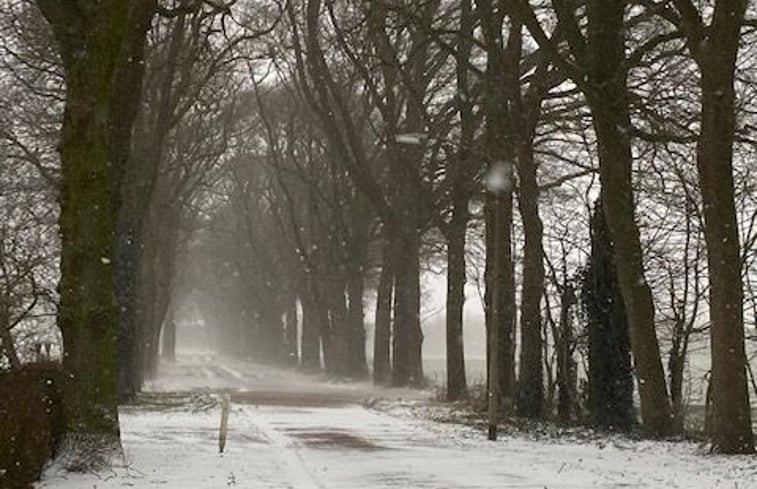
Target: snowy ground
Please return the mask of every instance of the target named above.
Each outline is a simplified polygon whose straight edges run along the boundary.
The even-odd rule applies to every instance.
[[[121,409],[122,433],[126,462],[99,474],[70,474],[51,467],[37,489],[109,489],[113,488],[218,489],[228,486],[253,489],[504,488],[564,489],[573,488],[757,488],[757,457],[725,457],[705,455],[697,445],[603,439],[587,442],[565,439],[535,441],[520,435],[506,436],[496,443],[487,442],[481,432],[470,427],[433,422],[407,406],[419,406],[429,394],[390,389],[375,391],[367,384],[330,384],[289,372],[194,355],[165,370],[161,379],[148,387],[158,394],[148,395],[146,405]],[[207,392],[231,392],[230,432],[225,454],[218,454],[219,406],[208,402]],[[373,397],[383,400],[372,405],[389,406],[389,411],[367,408],[365,402]]]

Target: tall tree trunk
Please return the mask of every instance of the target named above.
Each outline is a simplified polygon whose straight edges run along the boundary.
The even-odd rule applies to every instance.
[[[415,220],[407,216],[400,223],[401,230],[394,237],[397,241],[393,247],[394,255],[392,261],[395,268],[394,326],[392,340],[392,360],[393,372],[392,381],[394,386],[420,386],[424,382],[421,351],[423,337],[420,324],[420,265],[419,258],[420,238]]]
[[[698,58],[702,74],[702,126],[697,152],[697,163],[704,215],[710,289],[712,372],[712,449],[724,453],[753,453],[754,447],[748,387],[744,338],[742,268],[737,217],[734,200],[733,165],[733,144],[735,137],[735,70],[742,20],[745,14],[747,2],[743,0],[718,0],[716,5],[709,34],[704,43],[705,48]]]
[[[305,8],[307,58],[303,57],[294,9],[290,7],[287,12],[292,20],[298,71],[303,80],[310,79],[312,86],[303,85],[303,94],[318,114],[330,143],[358,189],[364,192],[380,217],[394,246],[402,247],[402,253],[395,247],[395,307],[393,345],[392,380],[396,385],[419,385],[423,383],[422,354],[421,348],[423,337],[420,325],[420,207],[418,188],[422,179],[419,168],[425,154],[422,145],[401,143],[396,136],[407,133],[421,133],[426,130],[425,115],[416,96],[425,92],[429,82],[429,44],[426,30],[411,29],[411,45],[409,58],[402,68],[390,61],[396,56],[392,40],[387,31],[387,4],[383,1],[371,1],[367,14],[369,40],[382,60],[381,71],[385,84],[383,92],[386,98],[381,115],[387,132],[390,177],[396,184],[397,199],[390,204],[382,187],[367,170],[367,158],[354,121],[350,115],[338,84],[332,76],[320,44],[321,0],[309,0]],[[439,5],[437,0],[423,7],[419,22],[430,24]]]
[[[1,345],[0,352],[5,355],[10,365],[11,369],[17,370],[21,367],[21,363],[17,353],[10,327],[10,318],[5,304],[0,304],[0,337]]]
[[[173,313],[173,306],[169,306],[169,310],[164,320],[161,338],[161,354],[163,359],[168,362],[175,362],[176,358],[177,325],[176,323],[176,319]]]
[[[420,187],[422,180],[420,167],[424,159],[423,142],[402,142],[397,137],[403,134],[417,134],[426,132],[426,124],[421,101],[416,98],[428,88],[429,46],[427,34],[418,28],[408,30],[409,49],[407,61],[400,67],[395,61],[395,47],[388,31],[389,2],[378,0],[370,3],[372,8],[368,15],[369,34],[381,62],[381,71],[386,88],[381,113],[387,131],[390,178],[396,183],[396,192],[392,192],[390,222],[386,222],[393,245],[395,272],[393,350],[393,383],[398,386],[421,386],[424,382],[422,359],[422,347],[423,337],[420,319],[420,285],[421,197]],[[434,0],[416,11],[416,25],[428,27],[439,4]]]
[[[351,272],[348,278],[347,288],[348,296],[348,325],[350,333],[350,342],[349,353],[350,363],[349,368],[351,375],[356,378],[365,378],[368,374],[366,354],[366,342],[364,312],[364,278],[362,270],[356,270]]]
[[[135,319],[136,327],[132,334],[138,334],[132,346],[135,357],[134,362],[134,371],[129,374],[134,377],[138,390],[147,377],[148,368],[147,355],[146,351],[150,348],[150,336],[151,326],[154,322],[155,312],[157,305],[155,298],[157,293],[155,274],[157,273],[153,266],[155,262],[155,248],[150,241],[146,240],[140,252],[141,258],[138,264],[139,266],[137,289],[139,296],[137,297],[138,305],[135,311],[139,314]]]
[[[473,42],[474,19],[471,0],[461,0],[460,5],[460,25],[456,58],[456,79],[458,94],[457,103],[460,120],[460,148],[455,159],[451,159],[452,167],[452,215],[447,231],[447,291],[446,314],[446,340],[447,396],[448,400],[455,400],[467,397],[467,388],[463,334],[466,273],[465,249],[467,226],[470,218],[468,207],[472,194],[472,185],[474,166],[472,152],[477,124],[473,114],[473,102],[471,98],[469,78],[469,66]]]
[[[170,285],[166,282],[170,280],[165,276],[167,273],[164,253],[157,251],[152,265],[152,271],[148,278],[153,283],[151,289],[154,294],[150,297],[143,297],[143,300],[153,302],[149,308],[150,315],[144,325],[145,333],[145,363],[146,367],[144,374],[146,379],[153,379],[157,373],[160,342],[160,333],[164,326],[170,301]]]
[[[533,134],[518,137],[518,151],[517,166],[519,177],[518,203],[523,227],[524,245],[520,318],[521,347],[518,401],[518,413],[522,416],[536,418],[543,416],[544,406],[544,375],[541,303],[544,293],[544,266],[542,246],[543,226],[539,213],[539,190],[537,180],[537,170],[533,152]],[[519,85],[515,85],[515,90],[520,90]],[[514,81],[519,83],[519,78]]]
[[[335,367],[333,350],[334,346],[333,332],[331,328],[328,303],[327,291],[323,291],[324,287],[317,277],[311,275],[310,280],[310,288],[312,292],[314,317],[315,323],[317,325],[324,370],[330,374],[334,374]]]
[[[398,214],[390,229],[390,236],[393,255],[392,262],[394,266],[394,312],[392,362],[393,372],[392,381],[395,386],[421,386],[424,382],[422,359],[422,345],[423,337],[420,320],[420,247],[421,243],[419,215],[420,207],[419,196],[413,182],[418,180],[417,169],[422,157],[417,148],[397,144],[394,150],[392,173],[397,182],[403,182],[394,201]],[[407,131],[418,130],[412,124]]]
[[[615,246],[615,257],[619,282],[628,317],[631,342],[638,380],[644,429],[652,436],[666,436],[671,430],[670,407],[655,328],[653,299],[645,277],[639,230],[636,222],[632,178],[633,159],[630,140],[631,128],[627,82],[625,67],[624,17],[626,2],[622,0],[591,0],[588,4],[588,38],[587,47],[589,82],[591,86],[586,95],[592,112],[594,128],[597,136],[604,211]]]
[[[118,391],[120,402],[127,402],[135,400],[141,386],[139,354],[139,341],[141,337],[140,324],[140,318],[144,315],[141,310],[140,271],[140,264],[142,259],[141,238],[137,223],[131,222],[123,215],[129,212],[122,211],[118,226],[118,257],[116,267],[116,280],[121,308],[119,323],[118,350],[119,368]]]
[[[683,388],[684,383],[685,353],[681,346],[681,340],[682,325],[676,324],[668,364],[672,409],[673,426],[672,429],[674,434],[683,434],[685,418]]]
[[[351,330],[349,322],[348,311],[345,293],[345,282],[340,278],[330,278],[328,286],[328,296],[331,339],[330,361],[328,362],[333,368],[328,372],[340,377],[349,377],[351,374],[350,368]]]
[[[157,376],[158,370],[160,346],[160,332],[162,328],[149,330],[143,351],[143,367],[145,379],[152,380]]]
[[[166,138],[172,126],[170,120],[173,115],[173,96],[172,86],[176,75],[178,58],[185,32],[185,15],[180,15],[175,21],[167,57],[168,61],[161,84],[161,97],[155,109],[154,126],[152,117],[142,117],[138,119],[137,132],[140,138],[135,145],[135,153],[130,155],[129,163],[125,168],[121,191],[123,204],[118,217],[116,276],[117,290],[121,307],[119,330],[119,397],[122,402],[134,400],[141,386],[139,360],[140,316],[140,266],[142,255],[145,218],[151,201]],[[132,55],[140,72],[144,70],[144,53],[142,49]],[[130,92],[126,91],[120,96],[127,99]],[[146,115],[153,116],[152,111],[147,111]]]
[[[287,363],[288,365],[295,366],[299,365],[299,351],[298,346],[299,342],[298,331],[298,317],[297,302],[296,297],[291,300],[286,312],[285,331],[285,336]]]
[[[345,350],[342,340],[340,330],[343,324],[343,317],[337,315],[339,308],[335,307],[335,303],[332,278],[325,278],[319,288],[322,293],[320,312],[322,316],[321,327],[321,338],[323,353],[325,371],[330,376],[337,377],[343,375],[343,363],[340,356]]]
[[[114,281],[116,221],[120,205],[120,186],[123,167],[128,156],[130,137],[142,75],[140,66],[145,36],[155,5],[148,1],[110,0],[91,5],[73,7],[53,0],[39,0],[37,4],[52,27],[63,63],[66,86],[66,102],[60,142],[61,167],[60,209],[61,259],[60,302],[57,319],[64,341],[64,368],[66,372],[66,431],[76,437],[94,437],[107,442],[118,439],[117,392],[118,373],[117,346],[119,311]]]
[[[143,295],[141,299],[141,307],[146,308],[150,314],[142,322],[140,326],[144,331],[149,357],[146,363],[148,368],[144,373],[147,378],[153,378],[157,373],[160,345],[160,333],[169,316],[176,265],[176,248],[180,231],[181,207],[179,203],[172,200],[173,190],[173,174],[163,174],[155,185],[143,230],[143,246],[144,279],[150,282],[149,295]],[[143,283],[140,288],[145,288]]]
[[[448,228],[447,245],[447,261],[448,265],[447,276],[446,327],[447,395],[448,400],[455,400],[465,398],[467,394],[463,336],[464,290],[466,281],[465,262],[465,246],[468,217],[468,198],[458,198],[453,205],[453,216]]]
[[[173,263],[174,259],[172,255],[174,239],[171,219],[162,219],[156,215],[156,210],[150,223],[143,250],[142,276],[140,285],[141,297],[141,309],[144,313],[144,317],[140,319],[140,328],[141,332],[140,343],[142,362],[142,379],[152,379],[157,373],[157,367],[160,348],[160,334],[169,309],[171,294],[171,282],[173,274]]]
[[[280,366],[286,363],[285,346],[285,324],[282,312],[276,307],[269,307],[259,313],[260,318],[258,322],[259,327],[254,337],[253,341],[255,341],[257,350],[257,357],[267,364],[276,365]]]
[[[301,358],[301,366],[304,370],[315,371],[321,369],[321,354],[320,333],[321,327],[319,323],[319,317],[315,301],[309,294],[305,294],[301,299],[302,307],[302,335]]]
[[[575,411],[576,401],[576,364],[573,358],[574,335],[571,314],[571,309],[576,303],[575,289],[571,283],[566,282],[561,293],[559,340],[557,346],[557,376],[558,392],[557,411],[558,421],[565,423],[570,422]]]
[[[673,428],[673,433],[677,435],[684,434],[685,411],[684,386],[684,374],[691,336],[698,317],[700,292],[700,271],[699,267],[700,257],[699,234],[695,232],[693,224],[695,219],[695,204],[687,200],[687,215],[685,225],[686,236],[682,258],[684,262],[683,270],[684,280],[682,301],[671,294],[674,325],[668,362],[668,372],[672,406]],[[693,309],[689,312],[686,305],[692,296]],[[693,257],[691,254],[692,243],[695,250]]]
[[[373,380],[375,384],[385,384],[391,382],[391,340],[392,312],[394,281],[394,269],[392,263],[392,255],[389,245],[385,245],[383,252],[383,260],[377,293],[375,320],[373,366]]]

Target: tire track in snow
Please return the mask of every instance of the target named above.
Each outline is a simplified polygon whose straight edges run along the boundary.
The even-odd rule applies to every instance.
[[[282,433],[273,426],[258,419],[251,420],[259,430],[260,434],[269,442],[271,448],[276,452],[276,456],[283,462],[286,468],[286,473],[291,475],[293,479],[289,489],[329,489],[319,479],[311,469],[309,469],[297,446],[293,444],[291,438]]]
[[[219,362],[215,364],[216,369],[224,376],[228,378],[231,378],[237,381],[242,381],[245,379],[244,375],[240,372],[230,367],[226,363]]]

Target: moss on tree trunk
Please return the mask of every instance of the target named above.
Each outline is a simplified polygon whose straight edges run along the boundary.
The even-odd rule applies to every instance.
[[[114,269],[117,215],[120,204],[120,186],[123,166],[128,156],[129,138],[137,101],[134,97],[134,87],[142,83],[139,57],[154,6],[150,1],[107,0],[97,3],[78,1],[39,0],[38,5],[53,29],[63,63],[66,86],[66,102],[59,149],[62,163],[59,197],[60,210],[61,258],[60,302],[58,320],[64,341],[65,399],[66,432],[73,435],[117,440],[119,435],[117,413],[117,346],[119,311],[114,284]]]

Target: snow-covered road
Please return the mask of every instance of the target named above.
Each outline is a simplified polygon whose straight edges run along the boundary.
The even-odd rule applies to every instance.
[[[185,393],[179,396],[155,396],[159,399],[191,400],[190,392],[222,391],[232,393],[229,437],[225,454],[218,454],[219,407],[195,402],[122,409],[121,418],[126,464],[98,474],[68,474],[51,467],[38,487],[48,489],[110,489],[114,488],[217,489],[224,487],[259,489],[500,488],[568,489],[597,488],[757,488],[757,458],[705,456],[695,445],[630,441],[619,439],[584,442],[566,440],[536,441],[518,437],[504,437],[496,443],[487,442],[481,432],[469,427],[437,423],[415,415],[400,402],[430,394],[391,389],[374,392],[368,384],[328,384],[294,373],[196,355],[181,358],[179,363],[164,370],[162,378],[149,387],[152,391]],[[374,396],[389,400],[391,414],[365,407],[362,402]]]

